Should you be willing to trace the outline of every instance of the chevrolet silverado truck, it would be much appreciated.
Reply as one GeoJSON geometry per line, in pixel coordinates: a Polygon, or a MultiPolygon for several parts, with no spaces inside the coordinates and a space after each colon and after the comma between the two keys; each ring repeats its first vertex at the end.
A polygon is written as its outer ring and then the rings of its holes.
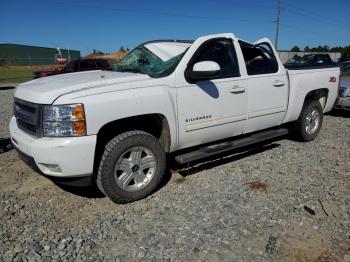
{"type": "Polygon", "coordinates": [[[100,190],[114,202],[123,203],[139,200],[149,195],[157,189],[165,173],[167,155],[171,153],[172,158],[181,164],[196,161],[215,154],[222,154],[231,150],[284,135],[290,132],[301,141],[311,141],[319,134],[324,114],[332,109],[338,95],[340,71],[338,67],[287,70],[281,62],[271,42],[265,38],[253,43],[241,40],[230,33],[202,36],[194,41],[163,40],[147,42],[138,46],[113,67],[113,71],[101,71],[78,72],[42,78],[24,83],[17,87],[14,94],[14,114],[10,123],[11,140],[14,146],[28,163],[32,164],[44,175],[72,182],[91,180],[95,182],[100,190]]]}

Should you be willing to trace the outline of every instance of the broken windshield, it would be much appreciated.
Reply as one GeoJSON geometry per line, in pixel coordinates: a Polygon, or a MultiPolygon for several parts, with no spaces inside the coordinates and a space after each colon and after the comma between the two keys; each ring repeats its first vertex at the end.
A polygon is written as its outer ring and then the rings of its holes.
{"type": "Polygon", "coordinates": [[[112,71],[125,72],[135,72],[148,75],[154,78],[164,77],[172,73],[184,55],[187,49],[182,53],[171,58],[166,61],[164,61],[157,56],[142,45],[136,48],[127,55],[121,60],[112,66],[112,71]]]}

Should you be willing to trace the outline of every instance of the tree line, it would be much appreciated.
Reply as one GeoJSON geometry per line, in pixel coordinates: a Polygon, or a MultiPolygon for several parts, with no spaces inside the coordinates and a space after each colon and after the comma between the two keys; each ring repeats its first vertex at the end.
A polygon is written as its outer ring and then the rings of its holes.
{"type": "Polygon", "coordinates": [[[320,45],[316,47],[312,47],[306,46],[302,51],[301,48],[298,46],[296,46],[292,47],[290,51],[295,52],[305,51],[306,52],[340,52],[341,54],[341,58],[343,58],[350,57],[350,45],[342,47],[341,46],[335,47],[330,48],[330,47],[326,45],[322,46],[320,45]]]}
{"type": "MultiPolygon", "coordinates": [[[[92,55],[93,54],[102,55],[106,54],[104,52],[96,50],[97,49],[93,49],[92,55]]],[[[128,51],[129,53],[129,49],[128,46],[125,50],[123,46],[121,46],[119,50],[120,51],[128,51]]]]}

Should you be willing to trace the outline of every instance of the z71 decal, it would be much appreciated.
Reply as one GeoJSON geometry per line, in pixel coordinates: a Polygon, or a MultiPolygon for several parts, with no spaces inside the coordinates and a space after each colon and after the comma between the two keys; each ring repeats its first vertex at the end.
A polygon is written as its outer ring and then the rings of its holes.
{"type": "Polygon", "coordinates": [[[330,77],[329,80],[329,82],[335,83],[337,80],[337,78],[335,77],[330,77]]]}

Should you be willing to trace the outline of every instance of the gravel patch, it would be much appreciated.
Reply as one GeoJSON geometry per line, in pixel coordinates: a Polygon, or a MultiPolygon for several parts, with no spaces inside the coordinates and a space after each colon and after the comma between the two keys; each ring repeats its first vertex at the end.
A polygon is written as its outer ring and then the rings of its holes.
{"type": "MultiPolygon", "coordinates": [[[[325,116],[323,128],[315,142],[300,143],[285,139],[244,151],[181,168],[173,172],[170,181],[158,191],[146,199],[126,205],[116,205],[99,194],[94,188],[74,188],[59,186],[32,171],[21,161],[13,149],[0,155],[0,261],[233,261],[348,261],[350,256],[350,138],[349,134],[350,116],[347,112],[340,112],[325,116]]],[[[2,138],[8,136],[7,125],[12,112],[12,90],[0,91],[1,118],[0,129],[2,138]]]]}
{"type": "Polygon", "coordinates": [[[16,86],[13,84],[0,84],[0,138],[8,137],[9,136],[8,125],[9,125],[10,119],[13,114],[13,110],[12,105],[14,89],[12,88],[16,86]]]}

